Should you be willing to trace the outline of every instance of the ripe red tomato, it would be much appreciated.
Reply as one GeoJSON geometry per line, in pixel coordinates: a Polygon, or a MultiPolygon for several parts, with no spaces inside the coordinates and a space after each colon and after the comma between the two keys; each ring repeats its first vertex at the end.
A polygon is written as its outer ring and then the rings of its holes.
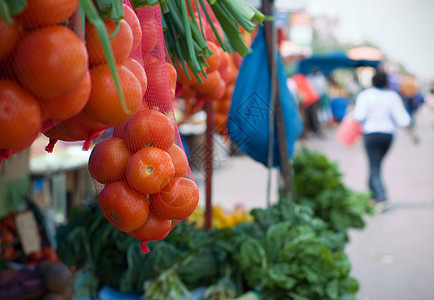
{"type": "Polygon", "coordinates": [[[85,75],[88,69],[88,54],[84,42],[77,37],[73,31],[64,26],[58,25],[39,28],[29,32],[17,43],[14,52],[14,70],[20,83],[35,96],[42,99],[49,99],[57,97],[71,90],[78,85],[85,75]]]}
{"type": "Polygon", "coordinates": [[[54,25],[62,22],[69,18],[74,12],[77,8],[79,4],[79,0],[33,0],[27,1],[27,5],[24,11],[19,15],[26,27],[35,27],[41,25],[54,25]]]}
{"type": "Polygon", "coordinates": [[[175,173],[174,177],[184,177],[187,175],[189,168],[188,158],[184,152],[178,145],[174,144],[167,150],[167,151],[171,158],[175,168],[175,173]]]}
{"type": "Polygon", "coordinates": [[[19,21],[15,19],[13,24],[9,24],[4,21],[0,17],[0,33],[1,31],[0,40],[0,61],[2,60],[12,51],[19,39],[21,29],[19,21]]]}
{"type": "MultiPolygon", "coordinates": [[[[133,36],[131,28],[125,20],[120,20],[119,22],[118,31],[114,37],[110,41],[110,45],[112,49],[115,60],[117,63],[121,63],[127,59],[131,51],[133,43],[133,36]]],[[[92,65],[102,64],[107,62],[103,48],[96,28],[92,23],[87,22],[85,27],[86,33],[85,39],[89,55],[89,60],[92,65]]],[[[108,35],[111,36],[114,32],[117,26],[115,22],[111,20],[108,20],[104,22],[108,35]]]]}
{"type": "Polygon", "coordinates": [[[173,177],[175,173],[175,169],[170,156],[167,152],[159,148],[153,147],[145,147],[131,156],[128,161],[126,167],[126,177],[129,184],[137,190],[145,194],[157,193],[165,187],[173,177]]]}
{"type": "Polygon", "coordinates": [[[194,181],[186,178],[176,177],[169,182],[169,183],[165,188],[158,193],[150,195],[150,209],[155,215],[161,218],[182,220],[191,215],[197,206],[199,199],[199,193],[198,188],[194,181]]]}
{"type": "Polygon", "coordinates": [[[135,114],[126,124],[124,134],[125,143],[133,152],[147,146],[154,146],[166,150],[174,143],[175,135],[175,131],[169,118],[163,113],[153,110],[144,110],[135,114]]]}
{"type": "Polygon", "coordinates": [[[117,181],[122,180],[125,174],[125,168],[128,160],[131,155],[129,150],[121,138],[111,137],[98,143],[94,148],[89,158],[88,167],[91,177],[101,183],[106,184],[117,181]]]}
{"type": "Polygon", "coordinates": [[[124,123],[131,118],[138,109],[142,99],[142,86],[134,74],[126,67],[122,65],[117,65],[117,70],[125,103],[130,112],[125,112],[122,107],[116,86],[109,67],[106,63],[94,67],[90,70],[91,82],[91,92],[90,97],[85,107],[85,111],[96,120],[104,124],[111,126],[116,126],[124,123]]]}
{"type": "Polygon", "coordinates": [[[150,212],[147,219],[146,223],[139,228],[132,232],[129,232],[130,235],[138,239],[147,241],[152,240],[162,240],[168,235],[171,230],[172,226],[172,221],[168,219],[162,219],[156,216],[150,212]]]}
{"type": "Polygon", "coordinates": [[[99,205],[104,215],[111,224],[121,231],[128,232],[134,231],[146,223],[149,213],[149,206],[146,196],[129,187],[127,183],[123,181],[119,181],[107,185],[101,192],[98,198],[99,205]]]}
{"type": "Polygon", "coordinates": [[[29,93],[20,87],[16,82],[8,80],[0,80],[0,149],[5,149],[19,147],[30,139],[36,138],[38,132],[40,131],[42,123],[41,110],[38,101],[29,93]]]}

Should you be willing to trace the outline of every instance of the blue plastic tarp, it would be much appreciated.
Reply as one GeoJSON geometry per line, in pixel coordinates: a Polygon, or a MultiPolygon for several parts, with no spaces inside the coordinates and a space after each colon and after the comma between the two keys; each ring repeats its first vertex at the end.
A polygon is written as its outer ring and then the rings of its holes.
{"type": "MultiPolygon", "coordinates": [[[[252,53],[244,57],[239,72],[232,97],[232,101],[227,122],[228,134],[232,142],[236,143],[243,152],[268,167],[270,134],[270,113],[274,113],[274,108],[271,104],[271,75],[267,60],[268,54],[264,28],[261,26],[255,39],[252,45],[252,53]]],[[[290,92],[286,83],[287,78],[283,68],[281,57],[276,53],[277,76],[279,81],[279,88],[283,119],[285,130],[288,157],[292,157],[295,142],[302,131],[303,126],[295,100],[290,92]]],[[[273,158],[272,165],[276,168],[280,166],[280,161],[277,135],[275,134],[270,138],[273,138],[273,158]]]]}
{"type": "Polygon", "coordinates": [[[310,73],[315,68],[319,69],[323,74],[327,76],[333,71],[338,68],[347,68],[368,67],[372,67],[377,68],[381,61],[363,60],[355,60],[348,57],[345,53],[341,52],[334,53],[321,55],[314,55],[308,58],[299,61],[297,67],[297,73],[301,73],[306,75],[310,73]]]}

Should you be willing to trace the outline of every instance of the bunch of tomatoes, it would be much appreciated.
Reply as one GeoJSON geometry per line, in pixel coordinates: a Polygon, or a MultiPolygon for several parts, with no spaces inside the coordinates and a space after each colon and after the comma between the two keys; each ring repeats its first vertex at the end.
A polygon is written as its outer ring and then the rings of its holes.
{"type": "Polygon", "coordinates": [[[33,0],[28,2],[25,10],[13,18],[13,23],[9,24],[0,19],[0,101],[0,149],[5,157],[27,148],[41,132],[53,140],[76,141],[90,141],[96,138],[103,130],[126,122],[141,108],[147,89],[148,83],[161,88],[161,82],[155,82],[155,72],[169,72],[173,87],[176,83],[176,72],[173,66],[150,55],[151,50],[157,45],[159,34],[157,26],[151,21],[140,22],[135,12],[127,5],[123,5],[125,18],[116,23],[110,20],[104,22],[108,36],[114,35],[109,41],[116,63],[116,68],[125,102],[125,108],[121,104],[119,95],[95,26],[86,19],[84,34],[76,12],[79,4],[79,0],[33,0]],[[145,58],[137,60],[131,57],[137,50],[145,58]],[[142,42],[142,31],[146,29],[146,43],[142,42]]]}
{"type": "Polygon", "coordinates": [[[92,177],[97,181],[105,185],[99,196],[99,204],[105,217],[119,230],[127,233],[141,240],[161,240],[167,235],[178,220],[183,220],[192,214],[199,202],[199,193],[195,182],[187,177],[189,170],[188,160],[182,148],[175,143],[175,131],[171,121],[164,113],[151,109],[144,109],[137,113],[125,124],[114,128],[112,136],[100,142],[94,147],[89,160],[89,170],[92,177]]]}
{"type": "Polygon", "coordinates": [[[194,76],[193,72],[187,67],[187,73],[180,67],[176,69],[178,76],[178,83],[182,89],[181,90],[181,97],[188,98],[197,98],[214,101],[220,100],[224,98],[226,89],[229,86],[234,84],[238,73],[238,69],[231,54],[222,50],[216,43],[209,39],[207,42],[208,48],[214,53],[210,56],[205,58],[208,65],[204,70],[206,75],[201,74],[199,77],[194,76]]]}
{"type": "Polygon", "coordinates": [[[89,161],[89,171],[96,184],[103,185],[99,195],[99,205],[105,216],[116,228],[141,240],[159,240],[165,237],[177,222],[186,218],[192,213],[198,204],[199,194],[196,184],[189,176],[189,167],[186,155],[175,139],[177,131],[173,118],[172,100],[174,99],[177,75],[175,67],[164,59],[164,49],[157,51],[162,40],[161,24],[157,24],[152,7],[142,8],[142,15],[123,3],[124,18],[117,23],[110,20],[104,21],[124,101],[123,105],[96,27],[86,19],[83,29],[78,15],[79,0],[33,0],[28,2],[25,10],[13,17],[13,24],[0,20],[0,155],[4,157],[29,147],[41,132],[52,140],[51,147],[57,140],[70,141],[85,141],[84,149],[88,149],[93,141],[104,131],[105,137],[93,148],[89,161]]]}
{"type": "Polygon", "coordinates": [[[241,56],[237,53],[230,54],[224,51],[212,41],[208,39],[207,44],[213,52],[212,56],[206,58],[210,67],[205,69],[207,79],[201,74],[202,84],[198,79],[192,75],[190,69],[188,76],[181,68],[177,68],[178,79],[177,90],[177,96],[185,102],[185,114],[189,116],[193,115],[203,109],[204,101],[214,101],[214,126],[216,132],[227,137],[227,120],[229,116],[229,112],[236,79],[237,78],[242,60],[241,56]]]}

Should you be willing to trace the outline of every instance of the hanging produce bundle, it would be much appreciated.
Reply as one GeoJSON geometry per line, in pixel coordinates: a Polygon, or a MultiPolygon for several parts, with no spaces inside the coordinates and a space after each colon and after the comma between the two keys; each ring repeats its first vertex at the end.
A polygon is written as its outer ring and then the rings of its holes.
{"type": "Polygon", "coordinates": [[[179,221],[188,217],[195,209],[199,200],[199,192],[190,172],[187,158],[184,152],[174,118],[172,103],[174,97],[177,74],[166,53],[161,18],[160,6],[145,6],[134,10],[128,4],[124,4],[132,13],[129,18],[134,19],[142,34],[148,33],[147,38],[138,39],[137,48],[130,52],[125,60],[137,78],[143,78],[140,85],[141,90],[137,107],[131,117],[121,118],[116,122],[116,114],[123,111],[120,105],[109,117],[105,106],[96,106],[94,110],[95,114],[100,113],[101,118],[107,118],[106,122],[111,121],[111,128],[103,132],[89,159],[89,171],[96,184],[99,205],[105,217],[116,228],[142,241],[141,245],[144,252],[148,251],[146,244],[151,240],[162,240],[179,221]]]}
{"type": "Polygon", "coordinates": [[[146,241],[163,239],[177,223],[191,215],[198,204],[199,192],[190,172],[187,158],[183,150],[174,116],[172,103],[175,93],[177,79],[184,76],[191,81],[197,80],[194,85],[200,95],[212,100],[221,99],[230,80],[223,76],[222,66],[230,67],[229,58],[225,66],[226,51],[237,51],[244,55],[249,51],[243,43],[238,23],[249,30],[253,30],[252,19],[262,20],[264,16],[242,1],[219,0],[211,5],[203,1],[148,1],[52,0],[12,1],[0,0],[0,27],[2,31],[0,45],[0,158],[5,158],[28,147],[41,132],[51,139],[46,151],[51,152],[57,141],[84,141],[83,150],[89,149],[98,137],[89,159],[89,170],[96,187],[100,207],[104,215],[117,229],[141,240],[142,250],[147,252],[146,241]],[[223,29],[227,38],[224,42],[223,29]]]}
{"type": "MultiPolygon", "coordinates": [[[[72,141],[85,141],[84,150],[89,149],[92,140],[98,137],[102,131],[123,119],[131,117],[137,108],[138,87],[134,80],[129,80],[124,68],[116,65],[121,64],[133,72],[144,90],[148,80],[155,80],[147,75],[130,59],[126,60],[138,47],[143,35],[146,42],[141,45],[143,52],[150,51],[156,46],[158,35],[155,22],[151,20],[138,23],[133,9],[126,9],[120,0],[95,1],[96,11],[91,0],[33,1],[4,1],[0,2],[0,27],[2,31],[0,55],[0,76],[2,115],[0,122],[0,159],[5,158],[30,146],[41,131],[52,140],[47,150],[51,152],[57,140],[72,141]],[[110,88],[92,89],[100,82],[106,82],[110,88]],[[100,106],[109,109],[108,102],[112,113],[102,117],[106,110],[100,110],[100,106]],[[90,72],[98,64],[106,65],[90,72]],[[37,52],[28,50],[34,47],[42,50],[37,52]],[[113,79],[106,77],[109,72],[113,79]]],[[[221,0],[210,3],[201,0],[181,1],[146,1],[136,0],[131,2],[134,9],[161,4],[164,32],[168,53],[177,68],[187,74],[187,78],[195,77],[200,84],[218,65],[219,50],[216,45],[225,51],[236,51],[244,55],[249,51],[242,39],[242,30],[252,31],[255,24],[252,20],[262,21],[265,16],[242,0],[235,1],[221,0]]],[[[200,90],[208,86],[223,86],[224,74],[220,79],[215,72],[200,90]]],[[[222,89],[214,89],[214,93],[206,90],[207,97],[217,99],[222,89]]],[[[167,69],[169,77],[177,77],[171,65],[167,69]]],[[[151,71],[163,66],[156,64],[148,67],[151,71]]]]}

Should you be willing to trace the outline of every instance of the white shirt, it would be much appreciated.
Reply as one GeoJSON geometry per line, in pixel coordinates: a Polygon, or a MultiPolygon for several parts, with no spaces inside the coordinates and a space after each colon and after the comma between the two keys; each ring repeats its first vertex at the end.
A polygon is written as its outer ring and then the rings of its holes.
{"type": "Polygon", "coordinates": [[[410,125],[410,117],[405,108],[399,95],[394,90],[385,89],[369,88],[358,95],[356,99],[356,103],[353,114],[353,118],[357,121],[362,123],[362,130],[364,134],[376,132],[383,133],[394,133],[397,127],[404,127],[410,125]]]}

